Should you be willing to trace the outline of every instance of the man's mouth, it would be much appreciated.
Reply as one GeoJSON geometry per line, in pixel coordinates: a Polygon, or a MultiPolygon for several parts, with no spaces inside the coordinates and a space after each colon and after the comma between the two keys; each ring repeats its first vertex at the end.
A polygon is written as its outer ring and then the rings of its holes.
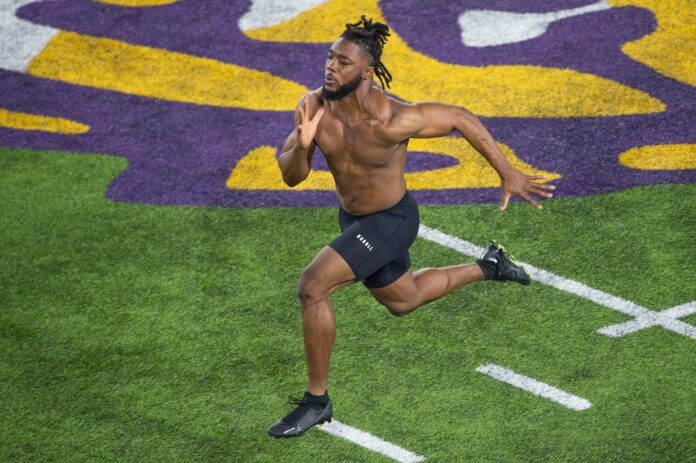
{"type": "Polygon", "coordinates": [[[335,79],[332,77],[328,75],[325,75],[324,80],[324,82],[330,84],[335,83],[335,79]]]}

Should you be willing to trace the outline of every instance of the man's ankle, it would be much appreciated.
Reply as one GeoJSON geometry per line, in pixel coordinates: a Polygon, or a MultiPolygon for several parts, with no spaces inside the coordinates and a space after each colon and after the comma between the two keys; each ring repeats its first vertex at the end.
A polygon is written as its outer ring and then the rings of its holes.
{"type": "Polygon", "coordinates": [[[475,263],[477,264],[483,275],[485,280],[491,280],[495,278],[495,264],[482,259],[477,259],[475,263]]]}
{"type": "Polygon", "coordinates": [[[324,406],[328,403],[329,400],[328,391],[325,390],[323,394],[319,395],[315,395],[308,391],[305,392],[305,398],[308,402],[312,404],[316,404],[324,406]]]}

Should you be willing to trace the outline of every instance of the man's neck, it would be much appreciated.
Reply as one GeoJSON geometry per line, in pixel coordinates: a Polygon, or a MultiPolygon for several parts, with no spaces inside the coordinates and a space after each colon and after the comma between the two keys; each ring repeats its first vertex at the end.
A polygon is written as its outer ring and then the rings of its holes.
{"type": "Polygon", "coordinates": [[[339,100],[331,102],[334,109],[343,113],[348,119],[360,119],[370,114],[370,101],[372,92],[371,91],[372,86],[370,82],[366,85],[361,85],[352,93],[339,100]]]}

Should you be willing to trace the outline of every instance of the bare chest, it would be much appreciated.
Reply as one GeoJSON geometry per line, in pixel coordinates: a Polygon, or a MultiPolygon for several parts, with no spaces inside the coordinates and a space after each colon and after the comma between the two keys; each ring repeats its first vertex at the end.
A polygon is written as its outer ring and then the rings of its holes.
{"type": "Polygon", "coordinates": [[[342,166],[355,165],[367,168],[377,168],[390,165],[398,161],[399,153],[403,153],[406,145],[391,140],[388,129],[382,124],[375,120],[369,120],[350,122],[340,120],[332,115],[327,114],[322,121],[322,125],[315,138],[330,167],[334,169],[340,170],[342,166]]]}

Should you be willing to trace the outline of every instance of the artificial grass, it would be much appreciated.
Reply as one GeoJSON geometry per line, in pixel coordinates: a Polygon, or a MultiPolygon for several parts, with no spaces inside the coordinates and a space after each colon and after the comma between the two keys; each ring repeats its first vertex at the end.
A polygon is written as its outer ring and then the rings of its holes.
{"type": "MultiPolygon", "coordinates": [[[[2,307],[0,325],[1,461],[98,461],[385,462],[388,458],[315,430],[296,440],[275,440],[265,436],[266,427],[290,409],[284,400],[305,390],[305,370],[296,282],[302,269],[338,232],[336,208],[247,209],[138,205],[112,202],[104,198],[105,187],[127,164],[115,157],[0,148],[2,219],[2,307]]],[[[336,419],[425,456],[428,462],[475,461],[695,461],[696,341],[660,328],[649,328],[616,340],[596,333],[597,328],[627,320],[626,316],[538,283],[526,286],[488,282],[469,285],[402,318],[391,317],[360,284],[347,287],[333,295],[338,331],[329,383],[336,419]],[[582,396],[594,403],[591,409],[578,413],[474,372],[477,365],[493,362],[582,396]]],[[[501,215],[495,205],[421,207],[422,223],[481,245],[489,238],[500,239],[519,259],[658,310],[693,299],[689,281],[694,281],[694,185],[655,185],[590,197],[546,200],[543,213],[518,202],[501,215]]],[[[410,251],[415,268],[449,265],[472,260],[419,238],[410,251]]]]}

